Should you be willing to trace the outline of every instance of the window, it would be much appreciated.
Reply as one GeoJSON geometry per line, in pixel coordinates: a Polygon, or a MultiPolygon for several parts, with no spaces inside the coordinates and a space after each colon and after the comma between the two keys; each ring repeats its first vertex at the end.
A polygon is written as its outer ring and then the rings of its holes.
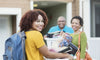
{"type": "Polygon", "coordinates": [[[98,2],[92,2],[94,3],[90,5],[92,5],[91,8],[92,8],[91,11],[92,9],[91,14],[92,14],[91,21],[91,37],[100,37],[100,3],[98,2]]]}

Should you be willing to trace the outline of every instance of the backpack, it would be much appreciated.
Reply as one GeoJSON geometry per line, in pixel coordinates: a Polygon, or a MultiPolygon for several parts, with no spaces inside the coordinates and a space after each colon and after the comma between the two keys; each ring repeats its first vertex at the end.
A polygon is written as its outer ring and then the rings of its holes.
{"type": "Polygon", "coordinates": [[[5,52],[3,56],[3,60],[26,60],[25,51],[25,42],[26,36],[24,31],[20,32],[14,34],[5,41],[5,52]]]}

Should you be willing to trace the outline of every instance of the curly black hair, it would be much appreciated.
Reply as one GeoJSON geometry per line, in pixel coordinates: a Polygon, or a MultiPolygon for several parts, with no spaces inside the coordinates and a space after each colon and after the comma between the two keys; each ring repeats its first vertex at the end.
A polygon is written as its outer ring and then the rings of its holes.
{"type": "Polygon", "coordinates": [[[74,16],[71,20],[71,24],[73,20],[74,19],[78,19],[80,21],[80,25],[83,26],[83,19],[79,16],[74,16]]]}

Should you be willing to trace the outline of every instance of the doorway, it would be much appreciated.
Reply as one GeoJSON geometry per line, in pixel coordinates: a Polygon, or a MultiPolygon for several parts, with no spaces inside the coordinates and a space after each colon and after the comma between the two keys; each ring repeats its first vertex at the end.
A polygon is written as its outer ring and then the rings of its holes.
{"type": "Polygon", "coordinates": [[[39,6],[33,8],[40,9],[41,9],[46,12],[48,19],[48,25],[47,26],[42,32],[43,35],[47,34],[48,30],[53,26],[56,26],[57,24],[57,18],[60,16],[64,16],[66,19],[66,15],[67,11],[66,13],[66,7],[67,3],[60,2],[48,1],[38,1],[33,3],[38,5],[39,6]]]}

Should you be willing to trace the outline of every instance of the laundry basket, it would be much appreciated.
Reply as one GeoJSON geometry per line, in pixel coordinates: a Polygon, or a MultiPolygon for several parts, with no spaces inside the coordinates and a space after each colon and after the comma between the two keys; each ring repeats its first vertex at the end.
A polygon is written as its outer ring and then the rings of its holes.
{"type": "MultiPolygon", "coordinates": [[[[45,38],[47,45],[48,49],[55,49],[56,51],[60,51],[65,48],[67,47],[58,47],[59,44],[63,38],[61,37],[57,37],[59,38],[45,38]]],[[[64,59],[51,59],[45,58],[45,60],[70,60],[66,58],[64,59]]],[[[74,59],[76,59],[76,56],[74,56],[74,59]]]]}
{"type": "MultiPolygon", "coordinates": [[[[59,43],[62,38],[63,37],[58,37],[60,38],[45,38],[47,45],[48,49],[55,49],[56,51],[61,49],[59,48],[58,47],[59,43]]],[[[63,59],[51,59],[45,58],[45,60],[69,60],[67,58],[63,59]]]]}
{"type": "Polygon", "coordinates": [[[47,46],[49,49],[54,48],[58,48],[59,43],[62,39],[62,37],[58,37],[60,38],[45,38],[47,45],[47,46]]]}

